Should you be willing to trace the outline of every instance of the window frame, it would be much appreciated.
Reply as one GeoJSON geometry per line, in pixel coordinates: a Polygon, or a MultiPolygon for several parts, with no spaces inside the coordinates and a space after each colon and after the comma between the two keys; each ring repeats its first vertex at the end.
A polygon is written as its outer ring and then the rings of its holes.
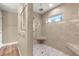
{"type": "Polygon", "coordinates": [[[64,20],[64,15],[61,13],[56,15],[50,16],[49,16],[47,21],[53,23],[58,23],[64,20]],[[58,17],[59,16],[63,17],[61,19],[57,21],[55,20],[49,21],[50,18],[52,18],[52,19],[56,17],[58,17]]]}

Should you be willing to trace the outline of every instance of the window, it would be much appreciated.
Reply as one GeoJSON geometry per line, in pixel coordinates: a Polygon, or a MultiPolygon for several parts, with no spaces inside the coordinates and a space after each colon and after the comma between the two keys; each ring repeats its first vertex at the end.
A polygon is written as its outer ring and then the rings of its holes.
{"type": "Polygon", "coordinates": [[[63,15],[61,14],[57,15],[49,17],[48,18],[48,22],[52,22],[55,23],[59,22],[63,20],[63,15]]]}

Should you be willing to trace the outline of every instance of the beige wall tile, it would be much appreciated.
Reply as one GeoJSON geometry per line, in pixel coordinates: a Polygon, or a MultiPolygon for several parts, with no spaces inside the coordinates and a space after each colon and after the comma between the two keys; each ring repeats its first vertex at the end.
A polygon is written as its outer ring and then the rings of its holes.
{"type": "Polygon", "coordinates": [[[78,13],[79,4],[64,4],[60,6],[59,7],[52,10],[44,14],[42,18],[43,18],[42,34],[42,35],[47,37],[47,44],[53,47],[62,51],[67,54],[71,55],[75,55],[75,54],[71,52],[73,51],[71,51],[67,48],[67,44],[68,42],[72,43],[79,44],[79,26],[78,28],[79,25],[77,25],[79,22],[79,21],[75,22],[77,21],[71,21],[74,20],[79,20],[78,13]],[[46,23],[46,22],[48,19],[48,17],[59,14],[60,13],[62,13],[64,16],[64,21],[62,21],[63,23],[54,24],[52,23],[46,23]]]}

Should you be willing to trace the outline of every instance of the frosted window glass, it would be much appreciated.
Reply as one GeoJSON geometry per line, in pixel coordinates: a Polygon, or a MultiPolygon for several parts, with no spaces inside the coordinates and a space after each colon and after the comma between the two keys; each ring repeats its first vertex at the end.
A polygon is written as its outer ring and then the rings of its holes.
{"type": "Polygon", "coordinates": [[[63,20],[63,16],[64,15],[60,14],[59,15],[48,17],[48,22],[59,22],[63,20]]]}

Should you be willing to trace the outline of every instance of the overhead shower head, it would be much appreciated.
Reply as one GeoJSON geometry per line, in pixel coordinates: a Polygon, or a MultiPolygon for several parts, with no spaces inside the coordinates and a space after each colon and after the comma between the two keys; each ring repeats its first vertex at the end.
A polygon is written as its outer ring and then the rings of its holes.
{"type": "Polygon", "coordinates": [[[43,11],[43,8],[40,8],[39,11],[43,11]]]}

